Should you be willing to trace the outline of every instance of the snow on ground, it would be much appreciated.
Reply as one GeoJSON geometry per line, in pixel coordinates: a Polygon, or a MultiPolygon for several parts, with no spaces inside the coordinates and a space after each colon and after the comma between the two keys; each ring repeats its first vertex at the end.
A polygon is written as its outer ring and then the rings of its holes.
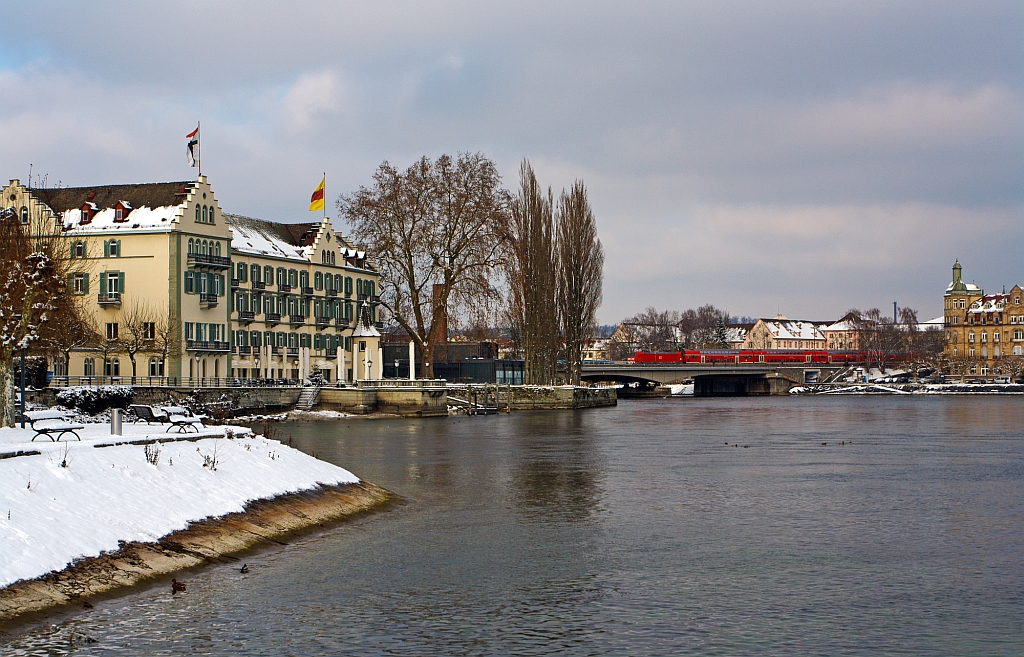
{"type": "Polygon", "coordinates": [[[199,439],[160,443],[156,466],[147,461],[146,446],[116,443],[151,438],[197,437],[164,432],[165,426],[123,425],[123,436],[110,436],[109,425],[93,424],[79,431],[83,441],[53,443],[44,437],[28,443],[34,433],[27,429],[0,428],[0,456],[29,449],[41,454],[0,459],[0,587],[62,569],[77,558],[117,550],[119,541],[154,541],[197,520],[242,511],[247,502],[324,485],[358,482],[358,478],[345,470],[238,427],[212,427],[201,433],[199,439]],[[234,436],[226,439],[225,430],[232,429],[234,436]],[[207,467],[215,456],[216,468],[207,467]]]}

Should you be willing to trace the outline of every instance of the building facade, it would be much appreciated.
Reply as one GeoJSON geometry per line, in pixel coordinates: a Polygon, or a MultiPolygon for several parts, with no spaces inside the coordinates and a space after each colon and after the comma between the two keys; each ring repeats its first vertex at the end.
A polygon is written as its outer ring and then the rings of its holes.
{"type": "Polygon", "coordinates": [[[364,253],[356,252],[328,221],[294,226],[224,215],[205,175],[193,181],[67,188],[30,189],[13,179],[1,190],[6,207],[14,207],[26,224],[55,226],[67,237],[76,272],[68,283],[98,335],[94,343],[73,352],[67,371],[55,371],[58,377],[160,378],[169,377],[186,386],[205,379],[301,379],[318,366],[330,380],[380,377],[379,338],[376,323],[378,276],[364,253]]]}
{"type": "Polygon", "coordinates": [[[952,280],[944,294],[945,355],[954,372],[986,375],[1019,369],[1007,366],[1007,358],[1014,362],[1024,356],[1024,290],[1018,285],[1001,293],[987,295],[977,285],[965,283],[962,279],[962,267],[957,260],[953,267],[952,280]]]}
{"type": "Polygon", "coordinates": [[[791,320],[781,315],[768,319],[760,318],[747,333],[739,348],[744,349],[825,349],[827,342],[822,329],[825,323],[802,320],[791,320]]]}

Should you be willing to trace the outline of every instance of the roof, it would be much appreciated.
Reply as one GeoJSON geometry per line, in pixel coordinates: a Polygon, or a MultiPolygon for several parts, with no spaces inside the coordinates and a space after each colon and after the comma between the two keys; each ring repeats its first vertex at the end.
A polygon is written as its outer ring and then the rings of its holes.
{"type": "Polygon", "coordinates": [[[142,208],[177,207],[184,202],[195,181],[148,183],[117,185],[104,185],[88,187],[28,188],[30,193],[44,203],[57,214],[73,209],[80,209],[86,202],[90,202],[101,210],[114,207],[119,201],[123,201],[133,208],[142,208]]]}
{"type": "Polygon", "coordinates": [[[983,296],[973,302],[967,312],[978,314],[996,312],[1002,311],[1005,305],[1009,303],[1009,293],[1003,293],[983,296]]]}
{"type": "Polygon", "coordinates": [[[237,215],[224,213],[223,217],[231,229],[232,235],[231,249],[236,252],[285,258],[307,261],[306,248],[312,244],[315,239],[319,223],[286,224],[237,215]]]}
{"type": "Polygon", "coordinates": [[[762,318],[761,321],[774,338],[786,340],[825,340],[824,336],[821,330],[822,323],[804,320],[772,319],[766,319],[762,318]]]}
{"type": "Polygon", "coordinates": [[[79,232],[127,231],[142,228],[165,228],[169,226],[195,183],[191,181],[181,182],[151,183],[120,185],[105,185],[88,187],[30,188],[29,192],[53,211],[67,229],[74,229],[79,232]],[[129,211],[123,222],[115,222],[115,206],[120,205],[129,211]],[[83,226],[81,208],[88,206],[91,220],[83,226]]]}

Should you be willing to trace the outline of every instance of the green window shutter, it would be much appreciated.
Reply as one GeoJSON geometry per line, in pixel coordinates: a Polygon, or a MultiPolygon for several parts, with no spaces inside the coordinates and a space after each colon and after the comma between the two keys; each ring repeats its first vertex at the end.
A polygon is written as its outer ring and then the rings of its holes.
{"type": "Polygon", "coordinates": [[[89,287],[90,275],[86,272],[83,276],[83,294],[89,294],[89,287]]]}
{"type": "Polygon", "coordinates": [[[121,240],[117,239],[119,240],[116,240],[116,253],[118,257],[122,257],[121,244],[121,240]]]}
{"type": "Polygon", "coordinates": [[[122,296],[125,291],[125,276],[124,272],[118,272],[118,291],[122,296]]]}
{"type": "Polygon", "coordinates": [[[103,244],[104,250],[104,257],[109,257],[110,254],[109,247],[110,246],[108,241],[104,240],[103,244]]]}
{"type": "Polygon", "coordinates": [[[107,294],[107,282],[106,284],[107,273],[102,271],[99,275],[99,294],[107,294]]]}

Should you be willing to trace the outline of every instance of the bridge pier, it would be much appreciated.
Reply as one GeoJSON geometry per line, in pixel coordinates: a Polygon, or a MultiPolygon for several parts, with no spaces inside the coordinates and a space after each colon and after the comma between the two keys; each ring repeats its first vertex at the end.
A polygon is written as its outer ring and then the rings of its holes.
{"type": "Polygon", "coordinates": [[[773,373],[769,374],[735,374],[721,375],[713,374],[694,376],[694,395],[702,397],[729,396],[751,396],[786,395],[795,383],[787,377],[773,373]]]}

